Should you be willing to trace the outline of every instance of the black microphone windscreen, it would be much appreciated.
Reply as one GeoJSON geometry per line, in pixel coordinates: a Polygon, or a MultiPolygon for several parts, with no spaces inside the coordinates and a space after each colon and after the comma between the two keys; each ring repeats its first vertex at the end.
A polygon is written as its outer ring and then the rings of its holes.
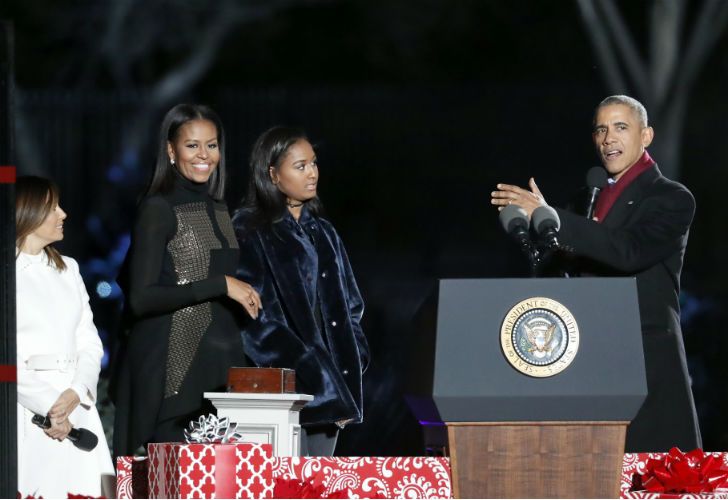
{"type": "Polygon", "coordinates": [[[528,215],[519,205],[508,205],[499,213],[499,219],[504,230],[509,234],[510,234],[517,228],[521,227],[527,229],[528,227],[528,215]]]}
{"type": "Polygon", "coordinates": [[[536,231],[540,234],[544,231],[549,228],[559,231],[560,227],[560,219],[556,210],[549,206],[540,206],[533,211],[532,216],[532,222],[536,231]]]}
{"type": "Polygon", "coordinates": [[[78,429],[74,428],[69,433],[68,437],[73,443],[75,447],[84,451],[91,451],[98,445],[98,438],[96,434],[87,429],[81,428],[78,429]]]}
{"type": "Polygon", "coordinates": [[[596,166],[589,169],[587,173],[586,180],[587,186],[590,188],[595,188],[602,189],[607,183],[607,178],[608,176],[606,170],[602,167],[596,166]]]}

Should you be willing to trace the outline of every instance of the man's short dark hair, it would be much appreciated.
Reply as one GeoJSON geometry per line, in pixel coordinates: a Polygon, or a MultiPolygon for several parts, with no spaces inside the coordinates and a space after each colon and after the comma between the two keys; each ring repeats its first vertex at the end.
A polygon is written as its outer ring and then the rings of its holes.
{"type": "Polygon", "coordinates": [[[624,95],[613,95],[602,100],[596,108],[594,114],[594,120],[596,120],[596,116],[599,110],[600,109],[606,106],[613,105],[624,105],[632,109],[635,113],[639,120],[641,127],[644,128],[648,127],[648,116],[644,105],[634,98],[624,95]]]}

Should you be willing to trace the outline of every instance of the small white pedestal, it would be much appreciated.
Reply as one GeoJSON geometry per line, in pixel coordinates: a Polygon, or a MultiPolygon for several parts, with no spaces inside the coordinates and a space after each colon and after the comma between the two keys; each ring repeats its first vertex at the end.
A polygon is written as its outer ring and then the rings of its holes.
{"type": "Polygon", "coordinates": [[[313,400],[313,396],[305,394],[238,393],[211,393],[204,393],[204,397],[210,400],[217,410],[218,418],[228,417],[232,423],[238,423],[238,432],[242,433],[246,441],[265,444],[273,444],[273,456],[300,456],[300,450],[301,428],[299,424],[299,418],[300,410],[309,402],[313,400]]]}

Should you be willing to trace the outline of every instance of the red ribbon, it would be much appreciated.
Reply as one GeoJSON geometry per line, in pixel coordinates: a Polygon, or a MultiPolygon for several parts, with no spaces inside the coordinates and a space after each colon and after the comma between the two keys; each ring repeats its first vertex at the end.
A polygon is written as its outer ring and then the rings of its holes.
{"type": "Polygon", "coordinates": [[[215,456],[215,498],[236,498],[237,491],[236,476],[236,446],[227,444],[222,445],[214,444],[215,456]]]}
{"type": "Polygon", "coordinates": [[[723,467],[721,461],[716,459],[713,455],[706,455],[701,448],[687,453],[682,452],[679,448],[672,448],[667,455],[661,459],[648,459],[645,466],[645,472],[634,477],[632,491],[643,490],[655,493],[710,493],[721,487],[728,487],[728,469],[723,467]]]}
{"type": "Polygon", "coordinates": [[[10,382],[14,383],[17,382],[17,367],[14,365],[0,365],[0,382],[10,382]]]}
{"type": "Polygon", "coordinates": [[[16,181],[16,166],[0,166],[0,184],[14,184],[16,181]]]}

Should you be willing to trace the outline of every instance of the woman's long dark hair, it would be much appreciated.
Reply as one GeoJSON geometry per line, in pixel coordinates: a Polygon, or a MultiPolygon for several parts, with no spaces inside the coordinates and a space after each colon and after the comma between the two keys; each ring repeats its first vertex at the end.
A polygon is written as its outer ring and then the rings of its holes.
{"type": "MultiPolygon", "coordinates": [[[[259,136],[254,144],[250,157],[250,174],[247,195],[244,200],[244,207],[252,210],[256,223],[269,225],[281,219],[287,211],[286,197],[272,181],[269,170],[271,166],[276,169],[280,167],[290,148],[299,141],[304,140],[308,142],[308,138],[303,130],[290,127],[276,126],[269,129],[259,136]]],[[[320,215],[324,209],[317,196],[305,202],[308,209],[313,215],[320,215]]]]}
{"type": "MultiPolygon", "coordinates": [[[[55,210],[59,200],[59,190],[55,183],[46,178],[34,176],[21,176],[16,179],[15,190],[15,212],[16,234],[16,246],[21,249],[25,243],[27,237],[42,225],[50,213],[55,210]]],[[[59,251],[51,244],[45,246],[43,250],[51,264],[59,271],[65,270],[66,266],[59,251]]]]}
{"type": "Polygon", "coordinates": [[[173,187],[176,169],[171,162],[168,153],[168,142],[174,142],[177,138],[181,127],[192,120],[206,120],[212,122],[216,128],[220,158],[218,166],[211,175],[208,181],[208,194],[216,200],[221,200],[224,196],[226,175],[225,158],[225,145],[223,128],[221,120],[213,110],[207,106],[194,104],[178,104],[168,111],[163,120],[160,131],[158,153],[154,172],[144,196],[169,192],[173,187]]]}

